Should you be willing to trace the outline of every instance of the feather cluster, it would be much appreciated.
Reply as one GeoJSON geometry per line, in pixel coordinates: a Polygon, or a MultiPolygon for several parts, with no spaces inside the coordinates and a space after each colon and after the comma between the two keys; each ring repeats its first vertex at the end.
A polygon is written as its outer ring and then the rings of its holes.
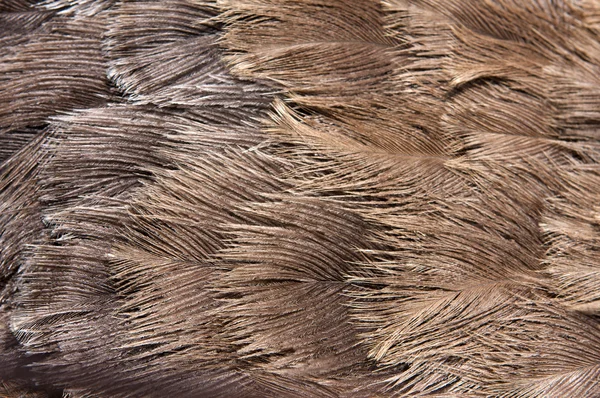
{"type": "Polygon", "coordinates": [[[600,4],[593,0],[31,0],[0,0],[0,397],[113,397],[600,397],[600,4]]]}

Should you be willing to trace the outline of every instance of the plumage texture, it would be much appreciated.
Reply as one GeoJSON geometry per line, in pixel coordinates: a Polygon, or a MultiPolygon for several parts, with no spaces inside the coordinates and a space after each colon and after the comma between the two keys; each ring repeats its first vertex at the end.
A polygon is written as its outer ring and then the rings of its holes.
{"type": "Polygon", "coordinates": [[[600,397],[600,4],[591,0],[168,0],[36,1],[0,0],[0,396],[127,397],[406,397],[600,397]]]}

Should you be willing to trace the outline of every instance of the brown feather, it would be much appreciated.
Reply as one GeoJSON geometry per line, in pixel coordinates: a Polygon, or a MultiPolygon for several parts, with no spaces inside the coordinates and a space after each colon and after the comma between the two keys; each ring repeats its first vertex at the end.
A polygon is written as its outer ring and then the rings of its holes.
{"type": "Polygon", "coordinates": [[[600,260],[600,7],[595,1],[499,0],[142,0],[9,0],[0,2],[0,396],[127,397],[402,397],[591,397],[600,395],[600,294],[598,288],[600,260]]]}

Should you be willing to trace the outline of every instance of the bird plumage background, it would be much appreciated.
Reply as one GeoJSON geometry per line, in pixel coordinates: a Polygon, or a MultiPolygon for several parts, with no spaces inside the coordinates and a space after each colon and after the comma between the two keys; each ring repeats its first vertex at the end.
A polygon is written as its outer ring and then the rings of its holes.
{"type": "Polygon", "coordinates": [[[0,11],[0,397],[118,397],[600,397],[600,3],[595,0],[1,0],[0,11]]]}

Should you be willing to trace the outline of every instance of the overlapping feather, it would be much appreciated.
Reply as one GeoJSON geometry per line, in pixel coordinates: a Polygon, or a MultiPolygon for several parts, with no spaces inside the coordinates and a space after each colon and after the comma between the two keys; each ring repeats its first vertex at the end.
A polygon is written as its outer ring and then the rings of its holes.
{"type": "Polygon", "coordinates": [[[591,396],[599,394],[600,330],[598,326],[598,128],[599,8],[591,1],[360,0],[75,1],[51,0],[42,2],[6,1],[0,4],[1,35],[0,142],[0,278],[0,378],[13,379],[1,393],[64,389],[64,396],[342,396],[502,396],[506,397],[591,396]]]}

